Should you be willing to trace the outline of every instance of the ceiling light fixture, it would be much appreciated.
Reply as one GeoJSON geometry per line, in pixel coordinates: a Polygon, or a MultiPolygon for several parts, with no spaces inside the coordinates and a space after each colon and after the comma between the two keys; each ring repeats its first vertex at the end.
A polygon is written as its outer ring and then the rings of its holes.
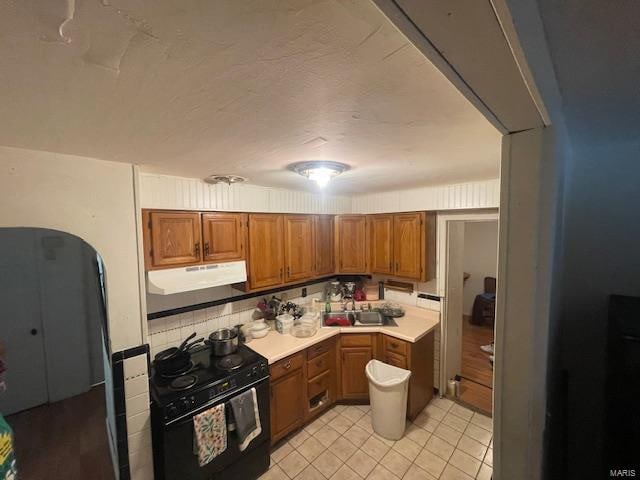
{"type": "Polygon", "coordinates": [[[316,182],[319,187],[322,188],[326,186],[332,178],[350,169],[348,165],[339,162],[327,161],[307,161],[303,162],[299,162],[292,165],[289,168],[300,175],[306,177],[311,180],[316,182]]]}
{"type": "Polygon", "coordinates": [[[249,180],[245,177],[234,175],[211,175],[203,179],[206,183],[213,184],[225,183],[229,185],[239,183],[243,183],[249,180]]]}

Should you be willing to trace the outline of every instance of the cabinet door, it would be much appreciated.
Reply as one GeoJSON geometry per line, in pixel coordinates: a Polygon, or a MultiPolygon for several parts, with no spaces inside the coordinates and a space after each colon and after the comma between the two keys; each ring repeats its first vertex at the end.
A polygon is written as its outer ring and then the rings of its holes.
{"type": "Polygon", "coordinates": [[[316,262],[316,276],[332,275],[335,271],[334,258],[334,245],[335,241],[334,230],[334,217],[329,215],[321,215],[315,217],[316,262]]]}
{"type": "Polygon", "coordinates": [[[414,212],[394,215],[394,275],[400,277],[420,280],[423,274],[424,242],[423,228],[424,216],[424,212],[414,212]]]}
{"type": "Polygon", "coordinates": [[[284,229],[285,269],[285,282],[289,282],[303,280],[312,277],[314,273],[315,253],[315,245],[313,217],[309,215],[286,215],[284,218],[284,229]]]}
{"type": "Polygon", "coordinates": [[[273,286],[283,283],[284,279],[283,272],[284,268],[283,235],[283,220],[282,215],[266,214],[250,214],[249,219],[249,280],[251,288],[259,288],[273,286]]]}
{"type": "Polygon", "coordinates": [[[345,399],[351,399],[356,400],[363,399],[367,399],[369,395],[368,382],[365,372],[366,365],[374,356],[372,347],[347,347],[341,349],[341,375],[342,397],[345,399]]]}
{"type": "Polygon", "coordinates": [[[202,215],[203,237],[203,258],[205,262],[220,262],[237,260],[241,260],[245,258],[245,247],[244,247],[246,232],[247,215],[239,213],[205,213],[202,215]]]}
{"type": "Polygon", "coordinates": [[[298,369],[290,374],[278,380],[271,383],[271,439],[273,443],[302,424],[304,413],[304,398],[305,394],[303,373],[302,369],[298,369]]]}
{"type": "Polygon", "coordinates": [[[337,234],[338,239],[337,244],[338,249],[339,269],[340,273],[366,273],[367,269],[367,245],[366,222],[366,216],[362,215],[345,215],[338,217],[337,226],[338,231],[337,234]]]}
{"type": "Polygon", "coordinates": [[[201,222],[200,213],[172,212],[149,212],[150,239],[151,237],[150,256],[152,267],[177,267],[186,265],[197,264],[201,262],[201,222]]]}
{"type": "Polygon", "coordinates": [[[394,220],[393,215],[373,215],[369,217],[370,231],[370,244],[371,272],[374,273],[388,274],[392,275],[394,271],[393,266],[393,248],[394,220]]]}
{"type": "Polygon", "coordinates": [[[385,352],[384,358],[384,362],[390,365],[400,368],[407,369],[407,360],[405,356],[399,355],[392,352],[385,352]]]}

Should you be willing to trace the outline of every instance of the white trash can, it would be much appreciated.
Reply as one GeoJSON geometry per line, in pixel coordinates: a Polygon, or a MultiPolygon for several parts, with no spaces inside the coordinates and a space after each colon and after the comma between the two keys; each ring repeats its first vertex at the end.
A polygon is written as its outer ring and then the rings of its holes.
{"type": "Polygon", "coordinates": [[[369,389],[372,414],[372,422],[373,430],[382,437],[392,440],[402,439],[405,429],[408,387],[408,382],[411,375],[410,371],[389,365],[377,360],[370,360],[366,366],[366,374],[369,381],[369,389]]]}

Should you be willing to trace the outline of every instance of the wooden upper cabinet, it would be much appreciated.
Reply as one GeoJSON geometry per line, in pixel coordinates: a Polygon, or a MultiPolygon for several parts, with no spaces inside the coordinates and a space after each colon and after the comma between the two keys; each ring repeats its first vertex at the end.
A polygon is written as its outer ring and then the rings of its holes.
{"type": "Polygon", "coordinates": [[[302,280],[310,278],[314,275],[315,257],[314,217],[310,215],[284,215],[284,234],[285,282],[289,282],[302,280]]]}
{"type": "Polygon", "coordinates": [[[334,244],[335,240],[334,229],[334,217],[330,215],[319,215],[314,217],[315,225],[315,247],[316,257],[315,264],[317,276],[330,275],[335,272],[335,265],[334,244]]]}
{"type": "Polygon", "coordinates": [[[246,235],[247,215],[240,213],[202,213],[203,259],[206,262],[223,262],[228,261],[241,260],[245,258],[245,247],[246,235]]]}
{"type": "Polygon", "coordinates": [[[394,254],[393,248],[394,242],[394,215],[373,215],[369,217],[370,233],[370,244],[371,272],[382,274],[394,274],[393,256],[394,254]]]}
{"type": "Polygon", "coordinates": [[[249,214],[249,284],[252,289],[274,286],[284,282],[283,216],[275,214],[249,214]]]}
{"type": "Polygon", "coordinates": [[[337,249],[338,269],[339,273],[354,274],[367,272],[367,253],[368,249],[367,242],[367,220],[365,215],[342,215],[337,217],[337,249]]]}
{"type": "Polygon", "coordinates": [[[201,222],[200,213],[192,212],[144,211],[143,216],[145,227],[145,255],[148,269],[159,268],[177,267],[201,263],[202,258],[201,245],[201,222]]]}
{"type": "Polygon", "coordinates": [[[425,216],[425,212],[411,212],[411,213],[394,214],[394,275],[400,277],[421,280],[424,272],[425,244],[424,228],[425,216]]]}

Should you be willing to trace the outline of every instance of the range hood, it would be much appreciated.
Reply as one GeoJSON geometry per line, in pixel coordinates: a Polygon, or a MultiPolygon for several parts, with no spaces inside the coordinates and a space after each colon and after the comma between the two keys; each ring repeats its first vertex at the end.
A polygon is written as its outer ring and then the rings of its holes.
{"type": "Polygon", "coordinates": [[[152,294],[167,295],[209,288],[247,281],[246,266],[245,260],[233,262],[151,271],[147,272],[147,291],[152,294]]]}

